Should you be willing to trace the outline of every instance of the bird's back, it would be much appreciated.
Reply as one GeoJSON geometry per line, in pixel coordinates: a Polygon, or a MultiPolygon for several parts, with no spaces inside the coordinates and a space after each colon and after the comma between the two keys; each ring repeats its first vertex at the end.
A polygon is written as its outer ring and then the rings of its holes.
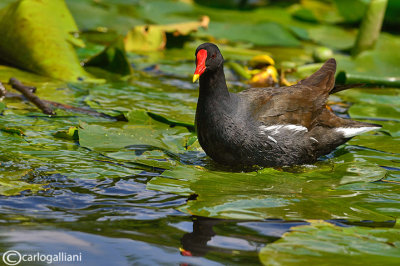
{"type": "Polygon", "coordinates": [[[260,143],[268,143],[278,154],[282,154],[283,159],[276,156],[276,165],[282,165],[282,160],[286,164],[294,164],[305,163],[314,161],[319,157],[326,154],[356,135],[380,127],[379,125],[366,123],[340,118],[327,108],[326,103],[330,93],[334,90],[336,63],[335,59],[330,59],[314,74],[292,86],[275,88],[253,88],[239,93],[242,111],[247,114],[249,123],[253,125],[259,133],[260,148],[264,147],[260,143]]]}

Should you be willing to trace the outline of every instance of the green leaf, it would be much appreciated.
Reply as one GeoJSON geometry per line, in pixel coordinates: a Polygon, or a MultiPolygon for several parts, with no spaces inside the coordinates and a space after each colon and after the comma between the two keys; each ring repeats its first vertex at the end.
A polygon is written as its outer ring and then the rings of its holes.
{"type": "Polygon", "coordinates": [[[74,32],[78,31],[76,25],[63,0],[45,0],[41,1],[23,0],[19,0],[0,11],[0,36],[2,36],[0,43],[0,58],[10,64],[30,71],[42,75],[68,81],[76,81],[80,78],[86,78],[89,76],[82,68],[74,50],[74,45],[84,46],[83,42],[75,37],[74,32]]]}
{"type": "Polygon", "coordinates": [[[350,23],[357,22],[361,20],[365,14],[368,4],[370,0],[354,0],[350,1],[346,0],[334,0],[335,3],[340,14],[344,19],[345,21],[350,23]]]}
{"type": "Polygon", "coordinates": [[[48,77],[41,76],[37,74],[35,74],[22,70],[13,67],[2,65],[0,65],[0,82],[8,83],[10,78],[12,77],[16,77],[23,83],[27,82],[31,83],[40,84],[48,82],[53,82],[59,84],[65,84],[60,81],[52,79],[48,77]]]}
{"type": "Polygon", "coordinates": [[[0,102],[0,114],[4,113],[3,112],[6,108],[6,104],[4,102],[0,102]]]}
{"type": "Polygon", "coordinates": [[[6,169],[2,169],[0,172],[0,195],[8,196],[12,196],[19,195],[23,191],[30,191],[34,193],[38,192],[40,190],[44,190],[43,186],[47,184],[36,184],[28,183],[20,179],[30,171],[24,170],[20,170],[10,171],[6,169]]]}
{"type": "Polygon", "coordinates": [[[386,171],[373,164],[355,161],[351,162],[348,157],[340,157],[334,160],[338,162],[332,165],[325,163],[318,164],[315,168],[301,168],[294,173],[267,168],[257,172],[237,173],[209,170],[193,166],[179,166],[164,172],[161,176],[153,178],[147,185],[147,189],[153,189],[187,196],[194,193],[198,195],[196,199],[188,201],[186,205],[179,207],[181,211],[195,215],[218,218],[235,219],[257,219],[274,218],[295,220],[300,219],[337,219],[360,220],[368,219],[376,221],[383,221],[391,219],[385,212],[372,211],[373,207],[365,208],[363,204],[369,204],[376,207],[381,202],[373,200],[374,196],[373,188],[357,190],[352,190],[342,186],[355,183],[365,184],[369,182],[379,180],[385,177],[386,171]]]}
{"type": "Polygon", "coordinates": [[[151,112],[147,112],[148,115],[155,120],[169,125],[172,126],[181,126],[186,127],[189,131],[193,132],[195,131],[195,127],[193,123],[186,123],[181,121],[173,120],[175,119],[170,119],[161,115],[151,112]]]}
{"type": "Polygon", "coordinates": [[[166,43],[166,36],[164,31],[160,28],[154,25],[143,26],[136,26],[130,30],[127,34],[125,38],[125,44],[126,50],[131,52],[140,51],[144,52],[161,50],[165,47],[166,43]]]}
{"type": "Polygon", "coordinates": [[[231,22],[229,23],[215,22],[211,20],[208,31],[203,30],[199,31],[199,36],[204,36],[211,35],[219,39],[226,39],[230,41],[239,41],[252,43],[256,45],[273,46],[284,46],[288,47],[299,46],[300,42],[287,30],[279,24],[272,22],[261,22],[256,24],[231,22]]]}
{"type": "Polygon", "coordinates": [[[52,135],[56,136],[54,137],[61,138],[71,140],[79,140],[78,129],[77,127],[71,127],[67,130],[58,131],[52,135]]]}
{"type": "Polygon", "coordinates": [[[93,30],[97,29],[101,31],[115,31],[119,34],[125,35],[132,26],[139,25],[146,23],[143,20],[139,19],[136,13],[136,7],[130,2],[124,5],[120,5],[109,3],[103,1],[97,2],[90,0],[66,0],[67,4],[80,30],[93,30]]]}
{"type": "Polygon", "coordinates": [[[369,148],[380,151],[383,151],[389,153],[393,153],[400,154],[400,145],[395,145],[392,143],[400,141],[400,137],[382,136],[375,136],[367,135],[365,136],[358,136],[352,139],[349,143],[351,145],[357,145],[369,148]]]}
{"type": "Polygon", "coordinates": [[[308,225],[292,227],[290,232],[284,234],[281,239],[262,248],[259,255],[261,262],[265,265],[372,265],[397,265],[400,259],[400,229],[382,228],[344,227],[338,227],[328,223],[315,221],[308,225]]]}
{"type": "Polygon", "coordinates": [[[397,52],[400,48],[400,38],[386,33],[381,33],[381,34],[374,50],[368,50],[361,53],[356,57],[354,59],[348,56],[338,55],[335,56],[338,61],[337,80],[340,83],[363,83],[388,86],[393,87],[400,87],[399,63],[400,56],[397,52]]]}
{"type": "Polygon", "coordinates": [[[346,30],[340,27],[328,25],[319,25],[308,29],[309,37],[310,39],[319,44],[335,49],[339,50],[343,50],[350,49],[353,45],[355,41],[356,35],[356,31],[351,29],[350,30],[346,30]]]}
{"type": "MultiPolygon", "coordinates": [[[[178,37],[187,36],[191,34],[192,32],[196,32],[200,27],[204,28],[208,28],[209,18],[204,15],[200,21],[187,21],[179,23],[168,24],[164,25],[146,25],[136,26],[129,31],[125,38],[125,46],[127,51],[131,51],[135,52],[139,51],[146,52],[160,50],[166,47],[167,38],[169,43],[172,39],[178,37]]],[[[177,46],[182,46],[184,41],[182,38],[176,41],[180,44],[177,46]]]]}
{"type": "Polygon", "coordinates": [[[85,66],[94,67],[98,67],[106,70],[110,72],[115,73],[122,75],[129,75],[133,73],[133,70],[129,62],[126,54],[123,39],[121,35],[117,39],[108,46],[101,52],[93,57],[89,58],[85,64],[85,66]]]}
{"type": "Polygon", "coordinates": [[[134,146],[146,146],[150,149],[154,147],[162,150],[166,150],[173,153],[178,152],[184,152],[186,148],[187,139],[193,135],[182,127],[171,128],[166,125],[160,124],[147,124],[149,125],[131,124],[125,125],[122,129],[116,128],[108,128],[97,125],[89,125],[81,122],[79,130],[79,142],[81,146],[98,151],[115,151],[134,146]]]}
{"type": "Polygon", "coordinates": [[[177,122],[189,125],[193,125],[195,113],[195,108],[197,97],[195,90],[188,91],[184,91],[176,86],[172,86],[161,82],[162,80],[153,77],[149,79],[140,76],[141,82],[152,82],[153,86],[142,86],[143,83],[130,85],[122,84],[117,84],[114,86],[104,85],[106,86],[97,86],[89,91],[90,96],[85,98],[85,101],[91,106],[102,112],[113,110],[128,112],[134,109],[142,109],[170,120],[170,124],[177,122]],[[96,102],[93,106],[91,101],[96,102]]]}
{"type": "Polygon", "coordinates": [[[369,119],[374,117],[378,117],[381,119],[386,119],[394,121],[400,122],[400,106],[383,105],[375,104],[376,105],[357,104],[350,107],[349,112],[352,118],[365,119],[369,119]]]}
{"type": "Polygon", "coordinates": [[[291,7],[292,15],[296,18],[307,21],[315,22],[336,23],[343,22],[343,17],[339,13],[335,5],[330,1],[306,0],[302,0],[300,5],[295,5],[291,7]]]}

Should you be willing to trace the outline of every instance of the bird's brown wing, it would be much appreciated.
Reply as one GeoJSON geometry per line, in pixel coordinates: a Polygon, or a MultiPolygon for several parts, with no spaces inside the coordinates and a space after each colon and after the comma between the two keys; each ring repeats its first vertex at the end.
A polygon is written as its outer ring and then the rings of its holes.
{"type": "Polygon", "coordinates": [[[320,114],[326,109],[326,102],[330,92],[334,86],[334,76],[336,67],[336,63],[334,59],[330,59],[316,72],[309,77],[301,81],[297,84],[289,87],[257,89],[251,89],[241,93],[241,97],[247,102],[248,110],[252,117],[265,124],[273,125],[284,124],[288,124],[301,125],[310,129],[315,122],[320,114]]]}

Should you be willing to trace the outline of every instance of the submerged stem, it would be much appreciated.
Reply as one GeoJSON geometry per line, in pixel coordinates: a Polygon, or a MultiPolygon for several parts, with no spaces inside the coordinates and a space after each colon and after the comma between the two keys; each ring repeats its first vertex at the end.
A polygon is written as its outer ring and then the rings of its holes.
{"type": "Polygon", "coordinates": [[[369,4],[364,17],[361,24],[360,29],[358,33],[357,39],[352,51],[352,55],[356,56],[363,51],[373,48],[379,36],[387,4],[387,0],[371,0],[370,4],[369,4]]]}

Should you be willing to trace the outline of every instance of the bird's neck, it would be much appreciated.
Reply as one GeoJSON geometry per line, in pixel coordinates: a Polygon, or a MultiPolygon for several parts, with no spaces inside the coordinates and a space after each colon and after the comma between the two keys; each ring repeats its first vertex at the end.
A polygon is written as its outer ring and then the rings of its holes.
{"type": "Polygon", "coordinates": [[[230,96],[226,83],[223,65],[217,68],[217,70],[204,73],[200,78],[199,99],[203,100],[211,98],[217,100],[229,100],[230,96]]]}

